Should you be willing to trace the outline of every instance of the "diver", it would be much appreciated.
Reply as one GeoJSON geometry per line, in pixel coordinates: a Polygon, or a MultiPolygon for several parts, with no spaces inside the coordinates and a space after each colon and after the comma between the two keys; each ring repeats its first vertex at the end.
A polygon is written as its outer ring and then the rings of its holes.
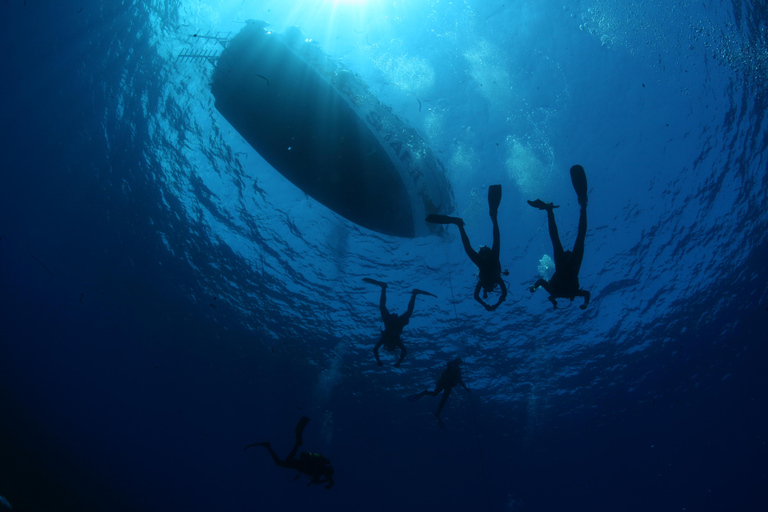
{"type": "Polygon", "coordinates": [[[379,349],[383,344],[387,351],[391,352],[399,348],[401,352],[400,359],[393,365],[398,369],[406,355],[407,351],[400,337],[403,329],[408,323],[414,309],[416,296],[420,294],[436,297],[436,296],[428,292],[418,289],[414,289],[411,294],[411,298],[407,310],[404,314],[399,316],[393,313],[389,313],[386,307],[386,292],[387,284],[370,278],[362,278],[365,282],[376,285],[381,287],[380,304],[380,310],[384,326],[384,330],[380,339],[374,347],[373,351],[378,365],[384,366],[379,357],[379,349]]]}
{"type": "Polygon", "coordinates": [[[577,194],[580,210],[577,238],[572,251],[564,251],[560,241],[556,224],[553,209],[558,207],[551,203],[546,203],[539,199],[528,202],[531,206],[547,212],[549,232],[554,250],[555,273],[548,282],[542,278],[538,279],[534,285],[529,288],[532,293],[539,287],[543,287],[549,294],[549,299],[555,308],[558,308],[556,298],[567,298],[573,301],[575,297],[584,297],[584,302],[580,307],[582,311],[586,309],[590,299],[590,292],[580,289],[578,276],[584,253],[584,244],[587,226],[587,217],[586,213],[587,201],[587,181],[584,169],[579,165],[574,165],[570,170],[573,187],[577,194]]]}
{"type": "Polygon", "coordinates": [[[442,410],[450,394],[453,387],[460,385],[469,393],[469,389],[465,384],[462,379],[460,366],[463,362],[459,357],[447,363],[447,368],[443,370],[436,384],[434,391],[425,390],[419,393],[408,396],[408,400],[412,402],[416,402],[425,395],[436,396],[442,391],[443,395],[437,410],[434,414],[437,419],[440,428],[444,428],[443,422],[440,416],[442,410]]]}
{"type": "Polygon", "coordinates": [[[295,431],[295,444],[285,460],[281,460],[277,454],[272,448],[270,442],[253,443],[245,447],[244,450],[256,446],[263,446],[268,450],[274,461],[277,466],[286,468],[295,469],[300,473],[293,478],[296,480],[300,477],[302,473],[311,477],[310,482],[306,485],[328,483],[324,488],[331,489],[334,484],[333,473],[334,475],[334,469],[329,459],[318,453],[307,452],[303,452],[299,455],[299,459],[295,458],[297,450],[303,443],[303,431],[310,419],[307,417],[302,417],[297,424],[295,431]]]}
{"type": "MultiPolygon", "coordinates": [[[[502,272],[500,260],[500,234],[497,219],[498,208],[501,200],[502,190],[501,185],[491,185],[488,190],[489,213],[493,224],[493,243],[492,248],[481,246],[479,251],[475,251],[470,243],[464,227],[464,220],[458,217],[431,214],[426,217],[427,222],[439,224],[455,224],[459,229],[464,248],[471,261],[476,264],[479,270],[479,279],[474,291],[474,298],[489,311],[493,311],[506,299],[507,293],[506,286],[501,276],[502,272]],[[497,304],[489,305],[483,299],[488,299],[488,293],[496,289],[496,285],[500,286],[501,294],[497,304]],[[484,292],[481,300],[480,293],[481,288],[484,292]]],[[[504,271],[504,275],[508,275],[508,271],[504,271]]]]}

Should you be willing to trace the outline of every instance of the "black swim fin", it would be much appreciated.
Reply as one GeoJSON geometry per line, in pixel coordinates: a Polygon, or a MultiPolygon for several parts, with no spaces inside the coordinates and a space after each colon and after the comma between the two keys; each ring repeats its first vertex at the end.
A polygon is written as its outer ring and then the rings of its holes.
{"type": "Polygon", "coordinates": [[[419,294],[431,296],[436,298],[437,296],[429,292],[423,291],[425,290],[414,289],[412,292],[412,294],[419,294]]]}
{"type": "Polygon", "coordinates": [[[379,286],[386,287],[387,285],[386,283],[369,278],[363,278],[363,281],[367,283],[372,284],[379,286]]]}
{"type": "Polygon", "coordinates": [[[413,394],[408,396],[407,398],[409,402],[415,402],[419,400],[422,396],[421,392],[416,394],[413,394]]]}
{"type": "Polygon", "coordinates": [[[537,199],[533,201],[527,200],[528,204],[533,207],[542,210],[547,210],[555,208],[557,208],[560,206],[556,206],[552,204],[554,203],[546,203],[539,199],[537,199]]]}
{"type": "Polygon", "coordinates": [[[502,185],[490,185],[488,191],[488,198],[489,208],[492,216],[496,213],[500,204],[502,195],[502,185]]]}
{"type": "Polygon", "coordinates": [[[426,222],[438,224],[449,224],[464,225],[463,219],[456,217],[447,216],[447,215],[430,214],[425,218],[426,222]]]}
{"type": "Polygon", "coordinates": [[[244,450],[246,450],[252,447],[258,446],[269,447],[267,448],[271,447],[271,443],[269,442],[262,442],[258,443],[253,443],[245,447],[244,450]]]}
{"type": "Polygon", "coordinates": [[[585,172],[582,166],[578,165],[573,165],[570,170],[570,173],[573,186],[577,194],[579,203],[582,207],[586,207],[588,199],[587,192],[587,180],[585,172]]]}

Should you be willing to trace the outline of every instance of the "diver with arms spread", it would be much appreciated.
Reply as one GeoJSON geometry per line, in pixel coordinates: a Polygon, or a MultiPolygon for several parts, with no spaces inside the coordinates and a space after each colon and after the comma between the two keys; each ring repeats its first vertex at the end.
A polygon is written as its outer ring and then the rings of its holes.
{"type": "Polygon", "coordinates": [[[463,245],[466,253],[479,270],[479,280],[474,291],[474,298],[489,311],[493,311],[506,299],[507,293],[506,286],[501,276],[502,272],[500,260],[500,234],[497,219],[498,208],[500,204],[502,192],[501,185],[491,185],[488,190],[489,213],[493,224],[493,244],[491,248],[483,246],[478,251],[474,250],[465,231],[463,218],[432,214],[426,217],[427,222],[439,224],[455,224],[459,229],[463,245]],[[496,304],[490,305],[483,300],[488,298],[488,293],[493,291],[498,284],[502,293],[496,304]],[[483,292],[483,298],[479,297],[481,288],[483,292]]]}
{"type": "Polygon", "coordinates": [[[586,209],[587,205],[587,181],[584,169],[579,165],[574,165],[570,171],[573,186],[577,194],[580,210],[577,238],[572,251],[564,251],[560,241],[556,224],[553,209],[559,207],[550,203],[546,203],[539,199],[528,202],[531,206],[547,212],[549,232],[554,250],[555,273],[549,281],[541,278],[529,289],[533,293],[539,287],[544,288],[549,294],[549,300],[557,309],[557,298],[567,298],[573,301],[575,297],[584,297],[584,303],[580,306],[582,310],[586,309],[590,299],[590,292],[580,289],[578,275],[583,258],[587,221],[586,209]]]}
{"type": "Polygon", "coordinates": [[[434,297],[436,296],[426,291],[415,289],[412,292],[407,311],[401,315],[389,312],[386,307],[386,292],[387,284],[370,278],[362,278],[365,282],[376,285],[381,287],[380,304],[380,309],[382,320],[384,324],[384,330],[380,339],[374,347],[373,351],[378,365],[384,366],[379,357],[379,349],[383,344],[387,351],[393,352],[396,349],[400,349],[401,353],[400,357],[394,366],[399,367],[406,355],[407,351],[400,337],[403,329],[408,323],[414,309],[416,296],[420,294],[427,295],[434,297]]]}

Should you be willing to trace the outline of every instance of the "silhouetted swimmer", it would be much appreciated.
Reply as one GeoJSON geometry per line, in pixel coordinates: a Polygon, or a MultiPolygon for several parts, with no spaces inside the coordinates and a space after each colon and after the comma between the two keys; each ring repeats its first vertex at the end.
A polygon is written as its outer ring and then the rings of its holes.
{"type": "Polygon", "coordinates": [[[455,224],[459,229],[463,245],[466,253],[479,270],[479,280],[474,291],[474,299],[484,306],[487,311],[493,311],[506,299],[507,293],[506,286],[501,276],[502,272],[500,261],[500,234],[497,219],[497,215],[502,193],[501,185],[491,185],[488,191],[489,212],[493,225],[493,244],[491,248],[483,246],[477,252],[472,248],[464,227],[464,220],[458,217],[431,214],[426,217],[426,222],[441,224],[455,224]],[[497,303],[493,305],[487,304],[483,299],[488,299],[488,293],[493,291],[498,284],[502,292],[497,303]],[[480,293],[481,288],[484,292],[481,300],[480,293]]]}
{"type": "Polygon", "coordinates": [[[577,195],[580,206],[580,216],[579,220],[577,238],[572,251],[564,251],[560,241],[556,224],[553,209],[559,207],[549,203],[545,203],[539,199],[527,202],[533,207],[547,211],[549,232],[554,250],[555,273],[548,282],[541,277],[529,290],[533,293],[538,287],[542,287],[550,294],[549,299],[555,308],[557,308],[556,298],[567,298],[573,301],[575,297],[584,297],[584,303],[579,307],[583,310],[587,308],[590,298],[590,292],[580,289],[578,276],[584,253],[584,244],[587,226],[587,217],[586,213],[587,201],[587,182],[584,170],[580,165],[574,165],[570,170],[572,182],[577,195]]]}
{"type": "Polygon", "coordinates": [[[427,295],[434,297],[436,296],[420,289],[414,289],[411,294],[411,298],[407,310],[404,314],[399,316],[393,313],[389,313],[386,307],[386,292],[387,284],[370,278],[362,278],[365,282],[376,285],[381,287],[380,304],[380,310],[384,326],[384,330],[380,339],[374,347],[373,351],[377,362],[379,366],[383,365],[379,357],[379,349],[383,344],[387,351],[391,352],[397,349],[401,351],[400,357],[394,366],[399,367],[406,355],[407,351],[401,340],[400,336],[404,327],[408,324],[414,308],[416,296],[420,294],[427,295]]]}
{"type": "Polygon", "coordinates": [[[434,414],[438,421],[439,426],[443,428],[443,423],[440,414],[450,394],[453,387],[460,385],[469,393],[469,389],[465,384],[462,379],[460,366],[463,362],[459,357],[447,363],[447,367],[442,372],[436,384],[434,391],[426,390],[416,394],[408,396],[408,400],[412,402],[416,402],[425,395],[436,396],[442,391],[443,395],[437,410],[434,414]]]}
{"type": "Polygon", "coordinates": [[[291,451],[288,455],[285,460],[281,460],[277,454],[272,448],[270,442],[253,443],[245,447],[244,450],[256,446],[261,446],[266,448],[269,452],[277,466],[296,470],[300,473],[293,478],[296,480],[303,474],[310,476],[312,480],[306,485],[329,483],[324,487],[329,490],[334,484],[333,473],[334,475],[334,469],[329,459],[318,453],[306,452],[302,452],[297,460],[296,455],[297,450],[303,443],[303,431],[310,419],[307,417],[302,417],[297,424],[295,431],[296,438],[295,443],[291,451]]]}

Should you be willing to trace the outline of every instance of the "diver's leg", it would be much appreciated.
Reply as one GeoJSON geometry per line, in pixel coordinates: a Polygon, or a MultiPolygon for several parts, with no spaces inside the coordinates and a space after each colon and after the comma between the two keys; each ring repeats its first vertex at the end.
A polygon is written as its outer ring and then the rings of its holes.
{"type": "Polygon", "coordinates": [[[296,442],[296,446],[301,446],[303,443],[303,431],[308,423],[310,422],[310,418],[303,415],[298,422],[295,429],[296,442]]]}
{"type": "Polygon", "coordinates": [[[552,208],[547,208],[548,227],[551,240],[553,246],[555,265],[556,268],[562,268],[564,251],[560,240],[553,210],[552,208]]]}
{"type": "Polygon", "coordinates": [[[299,447],[303,444],[303,431],[311,419],[305,416],[299,419],[299,421],[296,426],[295,431],[295,443],[291,451],[287,457],[286,462],[293,460],[299,447]]]}
{"type": "Polygon", "coordinates": [[[580,307],[580,309],[585,310],[587,307],[589,303],[591,295],[589,291],[585,290],[579,289],[575,295],[575,296],[579,296],[584,298],[584,302],[580,307]]]}
{"type": "Polygon", "coordinates": [[[428,391],[422,391],[422,392],[415,394],[410,395],[406,398],[410,401],[413,402],[420,400],[424,395],[428,391]]]}
{"type": "Polygon", "coordinates": [[[493,242],[492,251],[495,257],[498,258],[500,253],[500,237],[497,219],[498,208],[500,204],[502,192],[501,185],[490,185],[488,192],[489,212],[493,225],[493,242]]]}
{"type": "Polygon", "coordinates": [[[395,345],[400,349],[401,353],[401,354],[399,359],[394,366],[399,368],[399,367],[406,356],[407,352],[407,351],[404,345],[401,340],[398,340],[398,343],[395,345]]]}
{"type": "Polygon", "coordinates": [[[262,442],[260,443],[256,443],[249,445],[245,448],[246,450],[251,447],[257,446],[261,446],[266,448],[269,452],[275,464],[276,465],[282,467],[287,467],[285,461],[281,460],[276,452],[272,448],[270,442],[262,442]]]}
{"type": "Polygon", "coordinates": [[[587,227],[587,222],[586,205],[581,207],[576,241],[573,250],[573,261],[574,275],[578,275],[583,258],[585,243],[585,238],[587,227]]]}
{"type": "Polygon", "coordinates": [[[416,296],[417,296],[419,292],[418,290],[414,290],[411,295],[411,297],[406,311],[401,317],[401,321],[408,322],[413,312],[415,305],[416,296]]]}
{"type": "Polygon", "coordinates": [[[491,217],[493,225],[493,238],[492,253],[495,259],[499,259],[500,255],[500,233],[497,218],[496,212],[492,211],[491,217]]]}
{"type": "Polygon", "coordinates": [[[442,398],[437,410],[435,414],[439,417],[444,406],[451,392],[452,388],[447,386],[444,390],[442,398]]]}
{"type": "Polygon", "coordinates": [[[382,345],[384,341],[384,337],[382,335],[382,338],[378,341],[373,350],[378,366],[382,366],[383,364],[380,360],[379,354],[379,350],[382,345]]]}
{"type": "Polygon", "coordinates": [[[408,400],[413,402],[417,401],[425,395],[436,396],[443,390],[442,386],[438,385],[434,391],[426,390],[416,394],[408,396],[408,400]]]}
{"type": "Polygon", "coordinates": [[[442,385],[438,384],[435,389],[436,390],[431,391],[427,390],[422,393],[427,394],[434,397],[444,390],[444,388],[442,385]]]}
{"type": "Polygon", "coordinates": [[[388,315],[388,311],[386,307],[386,285],[382,285],[381,287],[380,302],[380,312],[382,316],[382,319],[385,319],[388,315]]]}

